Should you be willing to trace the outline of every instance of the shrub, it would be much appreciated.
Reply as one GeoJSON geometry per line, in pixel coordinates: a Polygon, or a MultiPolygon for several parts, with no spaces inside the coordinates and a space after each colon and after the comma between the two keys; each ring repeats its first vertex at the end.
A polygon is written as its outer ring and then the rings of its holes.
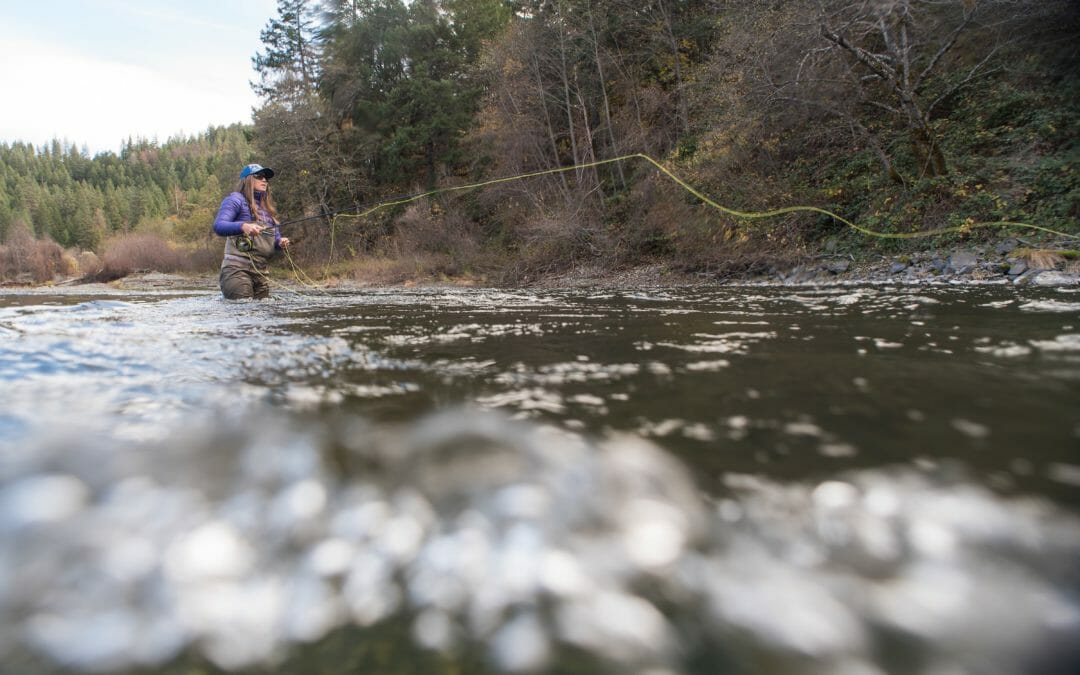
{"type": "Polygon", "coordinates": [[[78,272],[84,277],[92,277],[98,274],[102,268],[102,264],[100,259],[97,255],[90,251],[81,251],[76,256],[76,260],[78,272]]]}
{"type": "Polygon", "coordinates": [[[96,277],[101,281],[111,281],[139,271],[175,272],[188,270],[191,266],[190,257],[157,234],[147,233],[134,233],[117,236],[106,243],[101,268],[96,277]]]}
{"type": "Polygon", "coordinates": [[[188,250],[186,254],[187,260],[186,271],[215,271],[219,268],[222,258],[222,247],[199,246],[188,250]]]}
{"type": "Polygon", "coordinates": [[[65,276],[73,276],[79,273],[79,266],[78,261],[74,253],[69,251],[62,251],[60,269],[60,273],[65,276]]]}
{"type": "MultiPolygon", "coordinates": [[[[401,261],[401,266],[393,266],[392,272],[384,269],[382,274],[399,275],[407,273],[407,278],[429,277],[433,278],[484,275],[500,263],[502,256],[496,255],[486,246],[483,226],[477,223],[467,214],[469,203],[465,200],[432,201],[425,199],[411,204],[393,219],[392,234],[384,237],[375,250],[373,258],[388,258],[401,261]]],[[[361,265],[368,268],[369,262],[365,261],[361,265]]],[[[353,258],[358,256],[352,248],[353,258]]]]}
{"type": "Polygon", "coordinates": [[[0,279],[22,283],[44,283],[50,281],[59,273],[65,271],[64,252],[60,245],[49,239],[36,239],[29,233],[29,228],[17,222],[9,233],[6,245],[0,246],[0,279]]]}
{"type": "Polygon", "coordinates": [[[526,221],[518,228],[522,241],[514,263],[509,268],[501,270],[500,283],[526,283],[544,276],[563,273],[585,264],[594,264],[603,258],[604,251],[610,248],[610,242],[588,212],[583,209],[576,212],[567,207],[547,214],[540,214],[526,221]]]}

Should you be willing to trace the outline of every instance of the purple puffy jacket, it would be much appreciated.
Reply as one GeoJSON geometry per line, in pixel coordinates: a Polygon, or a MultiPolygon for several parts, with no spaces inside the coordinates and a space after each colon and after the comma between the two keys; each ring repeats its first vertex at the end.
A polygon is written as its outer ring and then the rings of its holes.
{"type": "MultiPolygon", "coordinates": [[[[242,225],[249,222],[255,222],[245,198],[240,192],[232,192],[223,199],[213,226],[214,232],[221,236],[233,236],[243,234],[242,225]]],[[[280,248],[281,234],[277,224],[266,210],[261,207],[261,198],[263,193],[255,192],[256,201],[260,206],[261,217],[258,222],[274,228],[275,248],[280,248]]]]}

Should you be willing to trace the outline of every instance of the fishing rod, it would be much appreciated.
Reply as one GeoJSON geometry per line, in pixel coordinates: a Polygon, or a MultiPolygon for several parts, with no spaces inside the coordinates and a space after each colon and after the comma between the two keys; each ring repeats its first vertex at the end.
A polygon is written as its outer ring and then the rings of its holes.
{"type": "Polygon", "coordinates": [[[329,211],[322,213],[289,220],[281,222],[276,226],[281,227],[317,219],[325,219],[330,220],[334,217],[339,215],[357,213],[372,208],[377,209],[384,205],[409,202],[442,190],[427,191],[405,194],[362,203],[358,205],[329,211]]]}

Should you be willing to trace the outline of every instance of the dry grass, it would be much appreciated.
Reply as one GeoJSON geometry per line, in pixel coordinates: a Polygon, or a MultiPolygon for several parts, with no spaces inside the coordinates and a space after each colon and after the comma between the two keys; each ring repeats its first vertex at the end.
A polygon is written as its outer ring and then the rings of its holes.
{"type": "Polygon", "coordinates": [[[376,285],[387,284],[399,284],[415,278],[417,274],[415,264],[411,261],[405,259],[369,258],[356,265],[351,271],[351,277],[355,280],[376,285]]]}
{"type": "Polygon", "coordinates": [[[221,249],[203,247],[191,249],[179,248],[158,235],[145,233],[125,235],[109,240],[101,257],[90,251],[66,250],[49,239],[34,239],[24,227],[8,237],[8,243],[0,246],[0,281],[24,284],[41,284],[54,281],[59,278],[80,276],[87,280],[111,281],[139,271],[177,272],[212,271],[221,263],[221,249]]]}
{"type": "Polygon", "coordinates": [[[1060,265],[1065,262],[1066,258],[1060,251],[1041,249],[1025,249],[1019,257],[1022,257],[1030,268],[1044,270],[1056,269],[1060,265]]]}

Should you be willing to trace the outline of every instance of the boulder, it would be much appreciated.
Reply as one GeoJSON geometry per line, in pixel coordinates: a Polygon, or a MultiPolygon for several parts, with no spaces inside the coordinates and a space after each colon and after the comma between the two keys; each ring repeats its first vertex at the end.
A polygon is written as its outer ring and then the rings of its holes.
{"type": "Polygon", "coordinates": [[[1010,253],[1018,248],[1019,244],[1017,240],[1013,238],[1008,238],[998,243],[994,250],[1000,255],[1004,255],[1010,253]]]}
{"type": "Polygon", "coordinates": [[[1011,263],[1007,272],[1008,275],[1013,277],[1021,275],[1028,270],[1028,265],[1023,259],[1010,259],[1009,262],[1011,263]]]}
{"type": "Polygon", "coordinates": [[[1080,274],[1051,270],[1047,270],[1038,275],[1032,282],[1035,286],[1071,286],[1080,284],[1080,274]]]}
{"type": "Polygon", "coordinates": [[[845,272],[849,269],[851,264],[850,260],[844,259],[838,259],[836,260],[832,260],[827,263],[826,268],[831,274],[839,274],[845,272]]]}
{"type": "Polygon", "coordinates": [[[978,260],[974,253],[967,251],[958,251],[949,256],[948,263],[946,267],[946,271],[956,274],[964,274],[969,273],[978,266],[978,260]]]}

